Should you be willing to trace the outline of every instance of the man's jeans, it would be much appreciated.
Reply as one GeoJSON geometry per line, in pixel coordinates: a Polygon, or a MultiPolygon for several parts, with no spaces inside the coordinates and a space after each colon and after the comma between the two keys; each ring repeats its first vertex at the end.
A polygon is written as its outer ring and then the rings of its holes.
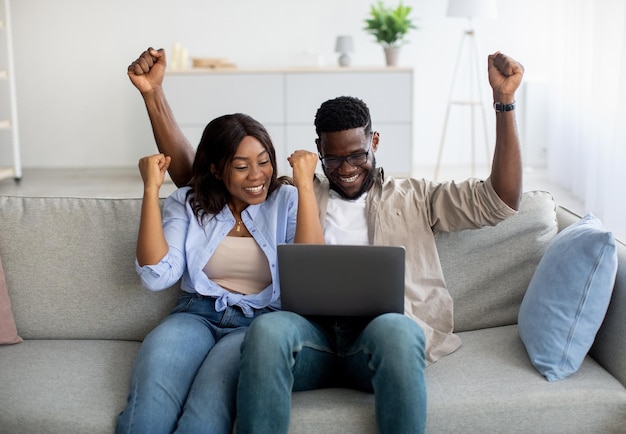
{"type": "Polygon", "coordinates": [[[240,363],[240,347],[246,330],[253,318],[246,318],[238,308],[228,308],[222,312],[216,312],[213,298],[184,293],[179,299],[176,308],[145,338],[133,368],[127,406],[118,418],[116,433],[171,433],[176,431],[184,433],[231,433],[235,416],[235,396],[240,363]]]}
{"type": "Polygon", "coordinates": [[[423,331],[412,319],[400,314],[385,314],[371,320],[358,318],[306,318],[291,312],[274,312],[257,318],[249,328],[242,347],[241,371],[237,394],[237,433],[262,433],[273,434],[288,433],[291,405],[291,392],[328,387],[348,387],[375,393],[376,417],[379,430],[383,433],[423,433],[426,420],[426,391],[424,378],[425,358],[424,354],[425,338],[423,331]]]}

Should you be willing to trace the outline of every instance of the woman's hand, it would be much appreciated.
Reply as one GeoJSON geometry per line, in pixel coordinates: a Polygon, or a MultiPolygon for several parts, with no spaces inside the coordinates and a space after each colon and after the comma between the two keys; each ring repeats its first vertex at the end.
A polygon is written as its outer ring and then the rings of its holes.
{"type": "Polygon", "coordinates": [[[161,187],[164,181],[166,172],[171,162],[171,157],[160,154],[154,154],[156,155],[147,156],[140,159],[138,165],[139,169],[144,185],[144,191],[154,188],[158,191],[161,187]]]}
{"type": "Polygon", "coordinates": [[[318,158],[317,154],[304,150],[297,150],[291,154],[288,158],[289,163],[293,170],[293,178],[294,184],[298,189],[303,188],[313,187],[313,180],[317,164],[318,158]]]}
{"type": "Polygon", "coordinates": [[[296,231],[294,241],[297,243],[315,243],[324,244],[324,240],[314,188],[313,180],[318,159],[317,154],[303,150],[297,150],[288,157],[288,161],[293,169],[293,180],[298,192],[298,205],[296,231]]]}
{"type": "Polygon", "coordinates": [[[139,227],[136,251],[138,263],[142,266],[149,264],[152,265],[156,264],[168,253],[168,245],[165,238],[162,226],[162,221],[159,200],[159,192],[164,180],[165,174],[171,161],[170,157],[163,154],[157,154],[140,158],[138,165],[144,184],[144,189],[140,223],[139,227]]]}

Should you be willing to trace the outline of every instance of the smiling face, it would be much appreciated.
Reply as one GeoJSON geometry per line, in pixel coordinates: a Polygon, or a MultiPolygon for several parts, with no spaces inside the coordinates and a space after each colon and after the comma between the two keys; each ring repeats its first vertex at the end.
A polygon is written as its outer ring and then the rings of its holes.
{"type": "Polygon", "coordinates": [[[205,128],[196,151],[193,167],[193,175],[190,183],[191,191],[189,199],[195,214],[199,221],[221,211],[228,204],[232,211],[237,213],[250,204],[258,204],[280,186],[276,174],[276,161],[275,150],[270,137],[263,125],[248,115],[239,113],[220,116],[211,121],[205,128]]]}
{"type": "Polygon", "coordinates": [[[233,210],[240,212],[249,205],[262,203],[267,197],[268,193],[268,189],[272,180],[273,170],[269,153],[260,141],[254,137],[250,136],[246,136],[239,144],[230,164],[227,166],[223,177],[225,186],[230,194],[229,203],[233,210]]]}
{"type": "Polygon", "coordinates": [[[317,145],[318,151],[321,158],[338,157],[342,160],[339,166],[335,168],[322,165],[324,172],[329,180],[331,188],[346,199],[356,199],[372,186],[376,167],[374,153],[377,149],[379,137],[377,132],[366,133],[364,127],[360,127],[341,131],[321,133],[317,145]],[[367,157],[363,163],[353,166],[344,157],[356,156],[367,152],[367,157]]]}

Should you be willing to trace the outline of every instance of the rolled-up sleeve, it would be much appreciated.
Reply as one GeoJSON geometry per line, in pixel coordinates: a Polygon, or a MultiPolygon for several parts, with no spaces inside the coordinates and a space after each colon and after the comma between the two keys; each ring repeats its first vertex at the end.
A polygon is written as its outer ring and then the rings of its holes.
{"type": "Polygon", "coordinates": [[[141,266],[135,261],[136,270],[144,287],[153,291],[158,291],[171,287],[181,278],[186,267],[185,247],[186,237],[189,225],[189,215],[185,199],[187,189],[179,189],[167,198],[163,206],[163,229],[168,248],[168,252],[157,264],[141,266]]]}
{"type": "Polygon", "coordinates": [[[517,212],[503,202],[493,188],[490,177],[485,180],[473,179],[458,183],[448,182],[437,185],[431,190],[430,210],[431,226],[433,230],[446,232],[477,228],[494,225],[517,212]]]}

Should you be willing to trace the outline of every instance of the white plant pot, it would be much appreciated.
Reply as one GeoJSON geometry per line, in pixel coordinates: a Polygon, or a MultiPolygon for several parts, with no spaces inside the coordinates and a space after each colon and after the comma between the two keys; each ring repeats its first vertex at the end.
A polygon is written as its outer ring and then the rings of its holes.
{"type": "Polygon", "coordinates": [[[386,60],[386,65],[391,67],[399,65],[398,64],[399,57],[400,51],[400,47],[384,47],[384,51],[386,60]]]}

